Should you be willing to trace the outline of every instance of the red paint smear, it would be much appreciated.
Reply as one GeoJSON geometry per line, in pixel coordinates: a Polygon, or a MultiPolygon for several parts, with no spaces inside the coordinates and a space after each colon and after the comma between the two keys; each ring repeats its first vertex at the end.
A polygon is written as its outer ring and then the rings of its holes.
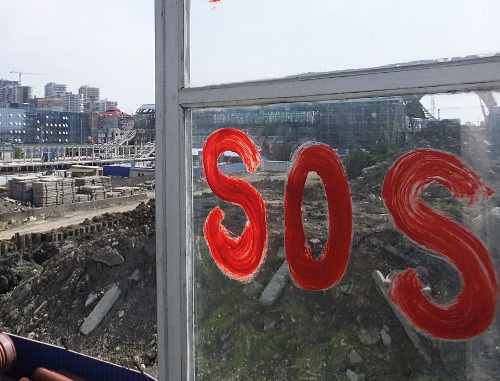
{"type": "Polygon", "coordinates": [[[292,168],[289,174],[287,182],[284,202],[285,228],[285,252],[292,278],[297,285],[306,290],[321,290],[326,289],[338,283],[344,274],[349,258],[352,235],[352,215],[350,194],[346,175],[338,156],[329,146],[320,144],[300,148],[295,155],[292,168]],[[323,182],[328,206],[329,225],[329,238],[319,259],[313,259],[311,249],[307,243],[303,225],[301,208],[305,183],[309,172],[316,172],[323,182]]]}
{"type": "Polygon", "coordinates": [[[241,206],[249,219],[240,237],[235,237],[221,224],[225,214],[218,206],[209,213],[204,226],[204,235],[213,258],[221,271],[231,278],[244,282],[251,281],[265,258],[267,247],[266,209],[263,199],[255,188],[241,179],[224,175],[218,170],[217,161],[219,156],[226,151],[236,152],[242,159],[249,173],[255,171],[260,162],[260,154],[247,135],[240,131],[230,128],[223,128],[210,135],[203,148],[203,169],[208,184],[214,193],[223,200],[241,206]]]}
{"type": "Polygon", "coordinates": [[[455,199],[468,199],[468,205],[485,199],[493,193],[474,172],[460,161],[456,156],[443,152],[427,150],[417,150],[403,156],[390,168],[383,185],[383,198],[396,226],[416,243],[434,251],[446,258],[456,267],[462,278],[462,289],[457,298],[446,305],[436,305],[421,292],[423,286],[419,281],[415,270],[410,269],[396,275],[390,284],[389,295],[409,319],[419,328],[438,338],[457,340],[467,339],[486,331],[493,319],[496,304],[497,282],[493,264],[487,250],[481,242],[466,229],[433,210],[421,201],[420,194],[431,182],[438,182],[451,190],[455,199]]]}

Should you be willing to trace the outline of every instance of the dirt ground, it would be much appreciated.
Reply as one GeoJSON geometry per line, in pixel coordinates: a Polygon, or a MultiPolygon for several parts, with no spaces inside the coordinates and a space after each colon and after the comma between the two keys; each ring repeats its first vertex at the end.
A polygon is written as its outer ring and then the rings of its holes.
{"type": "MultiPolygon", "coordinates": [[[[132,210],[138,205],[137,201],[133,201],[96,209],[84,210],[71,212],[71,215],[56,215],[41,219],[24,221],[21,225],[0,231],[0,240],[5,240],[10,238],[17,233],[21,234],[32,233],[39,233],[48,231],[62,227],[79,224],[87,218],[91,218],[102,215],[106,213],[120,213],[132,210]]],[[[154,197],[154,193],[149,193],[148,195],[149,199],[154,197]]]]}

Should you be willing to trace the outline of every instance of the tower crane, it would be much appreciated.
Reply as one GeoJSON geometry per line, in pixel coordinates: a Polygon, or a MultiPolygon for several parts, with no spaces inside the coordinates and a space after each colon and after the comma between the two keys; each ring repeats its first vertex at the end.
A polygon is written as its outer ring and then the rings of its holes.
{"type": "Polygon", "coordinates": [[[492,110],[490,109],[497,106],[497,103],[493,95],[493,91],[483,91],[481,92],[477,91],[476,94],[480,99],[480,104],[481,108],[484,118],[485,123],[489,122],[488,121],[489,113],[492,110]]]}
{"type": "Polygon", "coordinates": [[[19,85],[21,85],[22,74],[37,75],[45,75],[42,73],[38,73],[24,72],[14,71],[10,71],[10,73],[15,73],[19,75],[19,85]]]}

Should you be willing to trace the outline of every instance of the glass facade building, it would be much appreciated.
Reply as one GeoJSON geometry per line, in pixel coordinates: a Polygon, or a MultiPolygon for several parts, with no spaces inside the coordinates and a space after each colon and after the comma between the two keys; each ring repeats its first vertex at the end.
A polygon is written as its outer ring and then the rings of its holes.
{"type": "Polygon", "coordinates": [[[87,143],[90,132],[88,126],[88,114],[71,112],[61,112],[44,110],[28,109],[0,108],[0,143],[23,144],[70,144],[75,143],[82,144],[87,143]]]}

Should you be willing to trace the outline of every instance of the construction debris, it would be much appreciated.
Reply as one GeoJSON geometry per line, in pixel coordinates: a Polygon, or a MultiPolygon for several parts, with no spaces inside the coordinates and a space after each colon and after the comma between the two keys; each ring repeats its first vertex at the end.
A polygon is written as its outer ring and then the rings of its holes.
{"type": "Polygon", "coordinates": [[[275,304],[282,294],[287,283],[290,278],[288,265],[285,260],[279,269],[265,288],[261,295],[260,301],[263,305],[267,306],[271,306],[275,304]]]}
{"type": "Polygon", "coordinates": [[[80,331],[85,335],[89,335],[102,321],[118,299],[122,291],[117,286],[113,286],[107,291],[93,310],[88,316],[80,327],[80,331]]]}
{"type": "Polygon", "coordinates": [[[391,307],[398,319],[401,323],[405,331],[415,347],[428,364],[431,364],[432,360],[431,358],[421,343],[418,335],[411,324],[404,316],[395,304],[391,300],[388,295],[388,280],[384,277],[380,271],[375,270],[372,274],[374,280],[378,288],[391,307]]]}
{"type": "Polygon", "coordinates": [[[147,204],[142,203],[133,211],[90,218],[78,226],[71,226],[49,233],[39,234],[48,241],[36,242],[32,240],[22,248],[7,251],[0,257],[0,330],[17,334],[61,346],[62,338],[69,349],[126,366],[131,366],[130,358],[134,356],[148,367],[156,365],[156,326],[155,215],[154,199],[147,204]],[[108,264],[98,260],[106,251],[108,264]],[[150,229],[151,236],[144,235],[145,224],[150,229]]]}

